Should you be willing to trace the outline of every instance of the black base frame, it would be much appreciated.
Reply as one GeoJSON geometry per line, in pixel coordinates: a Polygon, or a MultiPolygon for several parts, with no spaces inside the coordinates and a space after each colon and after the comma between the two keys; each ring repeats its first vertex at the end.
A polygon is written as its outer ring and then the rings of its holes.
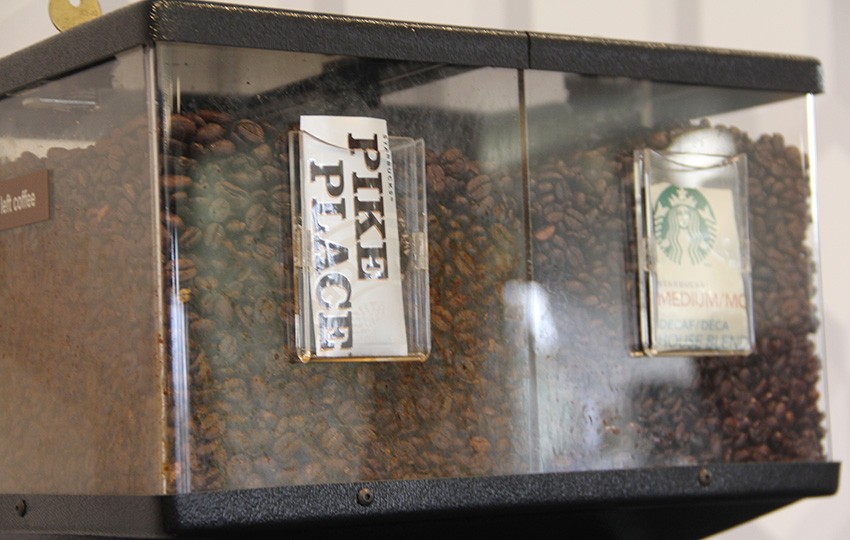
{"type": "Polygon", "coordinates": [[[265,537],[285,530],[288,538],[342,534],[358,537],[375,534],[397,534],[407,538],[438,534],[530,533],[554,530],[603,538],[699,538],[733,526],[803,498],[835,494],[838,487],[840,463],[785,463],[777,464],[730,464],[607,471],[597,471],[454,479],[370,482],[225,491],[168,496],[0,495],[0,535],[71,535],[122,537],[205,537],[235,534],[265,537]]]}

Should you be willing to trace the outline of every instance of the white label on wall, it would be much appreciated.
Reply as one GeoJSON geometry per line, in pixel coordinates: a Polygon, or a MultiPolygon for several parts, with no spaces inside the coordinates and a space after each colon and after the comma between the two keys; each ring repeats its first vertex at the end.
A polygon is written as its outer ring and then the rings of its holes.
{"type": "Polygon", "coordinates": [[[408,352],[400,269],[400,247],[395,187],[386,121],[372,118],[327,116],[301,116],[302,209],[308,256],[304,262],[309,267],[310,303],[316,355],[320,357],[359,357],[406,356],[408,352]]]}
{"type": "Polygon", "coordinates": [[[655,238],[656,281],[654,347],[659,350],[686,350],[745,351],[750,347],[750,329],[742,272],[741,249],[732,190],[727,189],[689,188],[666,183],[652,185],[652,215],[655,238]]]}

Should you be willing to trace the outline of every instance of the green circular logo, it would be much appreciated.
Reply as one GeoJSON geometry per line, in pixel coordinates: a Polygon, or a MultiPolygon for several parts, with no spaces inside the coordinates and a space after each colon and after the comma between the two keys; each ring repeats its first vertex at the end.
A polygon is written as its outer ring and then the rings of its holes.
{"type": "Polygon", "coordinates": [[[716,217],[706,197],[696,189],[679,187],[670,185],[660,194],[653,209],[654,225],[658,246],[669,259],[679,265],[687,261],[694,265],[701,263],[712,250],[716,239],[716,217]]]}

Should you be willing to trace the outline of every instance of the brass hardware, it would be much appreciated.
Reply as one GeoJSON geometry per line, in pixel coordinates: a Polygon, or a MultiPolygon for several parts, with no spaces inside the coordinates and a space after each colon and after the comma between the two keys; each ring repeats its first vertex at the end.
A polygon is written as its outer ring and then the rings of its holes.
{"type": "Polygon", "coordinates": [[[79,0],[79,5],[75,6],[68,0],[49,0],[48,11],[52,22],[59,31],[63,31],[93,19],[101,15],[102,11],[98,0],[79,0]]]}

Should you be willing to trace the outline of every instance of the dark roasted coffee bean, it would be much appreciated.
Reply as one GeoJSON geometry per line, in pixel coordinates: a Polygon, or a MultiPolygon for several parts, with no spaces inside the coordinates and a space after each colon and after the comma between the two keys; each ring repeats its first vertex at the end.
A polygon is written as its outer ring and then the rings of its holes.
{"type": "Polygon", "coordinates": [[[217,141],[221,140],[225,133],[225,129],[220,124],[214,123],[209,123],[198,129],[194,139],[194,141],[202,145],[209,145],[217,141]]]}
{"type": "Polygon", "coordinates": [[[192,185],[192,180],[189,176],[179,175],[173,175],[165,174],[162,180],[164,187],[170,190],[184,190],[192,185]]]}
{"type": "Polygon", "coordinates": [[[209,149],[212,154],[219,157],[228,156],[233,155],[236,151],[234,143],[228,140],[224,139],[220,139],[213,142],[209,145],[209,149]]]}
{"type": "Polygon", "coordinates": [[[232,135],[236,142],[249,146],[255,146],[264,143],[265,139],[265,135],[263,127],[259,124],[250,120],[245,119],[237,121],[233,128],[232,135]]]}
{"type": "Polygon", "coordinates": [[[204,109],[197,112],[197,116],[207,123],[216,123],[222,126],[227,126],[232,123],[233,119],[232,116],[225,112],[214,110],[204,109]]]}
{"type": "Polygon", "coordinates": [[[170,118],[170,129],[171,137],[181,141],[185,141],[193,137],[197,131],[197,126],[192,120],[185,116],[177,114],[172,114],[170,118]]]}

